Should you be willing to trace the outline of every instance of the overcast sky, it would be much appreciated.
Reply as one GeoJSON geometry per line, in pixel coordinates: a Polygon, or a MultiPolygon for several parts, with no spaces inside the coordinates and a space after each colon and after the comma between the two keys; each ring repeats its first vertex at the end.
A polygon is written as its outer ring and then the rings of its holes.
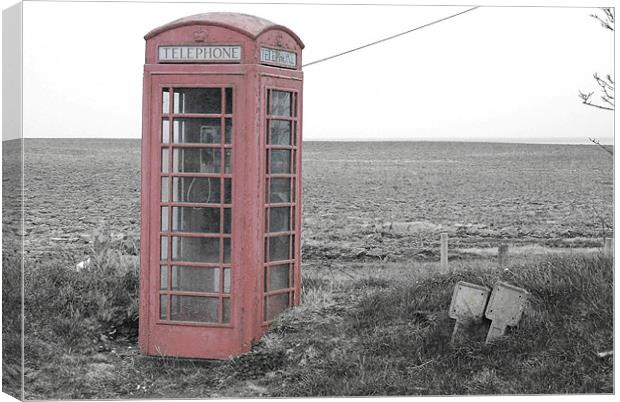
{"type": "MultiPolygon", "coordinates": [[[[484,7],[449,20],[364,50],[304,68],[304,140],[433,140],[585,143],[588,137],[596,137],[607,143],[613,142],[613,113],[581,105],[577,91],[595,89],[591,74],[613,72],[613,32],[603,29],[590,15],[597,9],[577,8],[512,8],[484,7]]],[[[183,16],[212,11],[229,11],[253,14],[287,26],[297,33],[307,46],[302,54],[305,63],[410,29],[464,10],[467,6],[433,7],[344,6],[125,3],[26,2],[24,8],[24,137],[80,137],[139,138],[141,133],[142,71],[144,60],[144,34],[156,27],[183,16]]]]}

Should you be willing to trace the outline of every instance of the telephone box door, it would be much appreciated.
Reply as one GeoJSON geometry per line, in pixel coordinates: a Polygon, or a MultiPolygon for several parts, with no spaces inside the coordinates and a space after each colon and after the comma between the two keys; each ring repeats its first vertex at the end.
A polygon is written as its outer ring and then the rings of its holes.
{"type": "Polygon", "coordinates": [[[264,301],[264,321],[268,323],[277,315],[287,307],[299,304],[300,264],[301,210],[301,110],[302,86],[299,80],[280,78],[264,75],[261,80],[261,90],[263,98],[264,115],[265,179],[265,216],[264,301]]]}
{"type": "Polygon", "coordinates": [[[237,229],[235,223],[237,180],[233,173],[237,143],[236,137],[241,131],[244,93],[241,78],[233,75],[195,75],[152,75],[145,84],[149,86],[151,111],[147,111],[151,134],[144,145],[144,150],[150,153],[150,165],[143,169],[150,184],[145,201],[150,204],[146,209],[150,214],[146,231],[150,241],[148,269],[148,315],[147,334],[147,353],[155,355],[225,358],[241,352],[243,341],[242,299],[236,296],[243,293],[243,273],[239,272],[234,244],[237,240],[237,229]]]}

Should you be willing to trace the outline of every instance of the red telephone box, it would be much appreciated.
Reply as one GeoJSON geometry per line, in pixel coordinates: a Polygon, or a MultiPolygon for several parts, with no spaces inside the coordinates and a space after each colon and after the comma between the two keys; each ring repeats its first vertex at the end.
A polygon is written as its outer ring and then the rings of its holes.
{"type": "Polygon", "coordinates": [[[261,337],[274,317],[288,307],[299,303],[300,277],[302,73],[301,66],[302,41],[288,28],[254,16],[231,13],[208,13],[181,18],[146,34],[143,105],[141,223],[141,285],[139,343],[142,352],[151,355],[222,359],[248,351],[253,341],[261,337]]]}

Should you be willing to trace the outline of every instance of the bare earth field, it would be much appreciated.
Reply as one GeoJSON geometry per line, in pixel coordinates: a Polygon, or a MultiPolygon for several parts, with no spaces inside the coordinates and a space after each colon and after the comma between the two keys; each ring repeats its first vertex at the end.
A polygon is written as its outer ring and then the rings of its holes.
{"type": "MultiPolygon", "coordinates": [[[[305,258],[351,258],[432,259],[436,257],[439,232],[446,231],[451,234],[451,249],[466,249],[496,247],[499,240],[513,245],[539,245],[551,247],[600,247],[600,238],[611,235],[601,222],[611,222],[613,210],[613,171],[611,158],[595,146],[464,143],[417,143],[377,142],[355,143],[312,142],[304,144],[303,157],[303,254],[305,258]]],[[[79,248],[101,219],[105,219],[118,236],[137,239],[139,231],[140,157],[139,140],[63,140],[27,140],[25,160],[26,232],[29,252],[35,256],[62,247],[79,248]]]]}
{"type": "MultiPolygon", "coordinates": [[[[203,362],[141,357],[136,349],[136,308],[140,215],[140,142],[136,140],[30,140],[25,141],[25,229],[25,237],[26,325],[26,399],[155,398],[366,395],[561,393],[613,393],[613,360],[595,354],[613,348],[612,260],[599,254],[602,238],[613,236],[613,160],[596,146],[461,143],[315,142],[303,143],[303,174],[302,305],[284,313],[250,354],[223,362],[203,362]],[[482,342],[451,348],[446,345],[453,323],[445,316],[452,288],[459,279],[492,286],[498,278],[528,289],[534,298],[525,322],[507,341],[486,348],[482,342]],[[449,232],[451,272],[438,272],[439,233],[449,232]],[[495,248],[502,242],[510,245],[511,259],[505,269],[497,269],[495,248]],[[76,264],[90,256],[96,270],[76,272],[76,264]]],[[[14,220],[5,213],[4,223],[14,220]]]]}
{"type": "Polygon", "coordinates": [[[353,248],[363,255],[423,258],[436,255],[438,232],[448,231],[454,248],[493,247],[501,240],[513,245],[535,244],[553,247],[590,247],[599,245],[595,239],[603,236],[604,232],[597,215],[611,223],[613,184],[611,158],[599,149],[588,146],[491,144],[476,143],[310,143],[304,151],[304,235],[307,256],[317,248],[323,253],[327,252],[324,239],[329,238],[334,247],[342,247],[344,253],[353,248]],[[382,227],[383,241],[371,235],[377,226],[382,227]],[[393,224],[399,222],[415,222],[407,226],[393,224]],[[392,223],[393,231],[386,228],[392,223]]]}

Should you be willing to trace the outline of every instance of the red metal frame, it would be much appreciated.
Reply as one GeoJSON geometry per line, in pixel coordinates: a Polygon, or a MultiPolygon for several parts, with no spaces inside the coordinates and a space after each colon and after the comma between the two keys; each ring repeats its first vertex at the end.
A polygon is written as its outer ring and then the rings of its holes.
{"type": "Polygon", "coordinates": [[[290,84],[286,86],[265,85],[265,134],[266,138],[265,143],[266,164],[265,175],[265,194],[271,196],[271,179],[289,179],[289,202],[277,203],[272,203],[270,198],[265,200],[265,246],[266,254],[270,256],[270,238],[288,236],[289,246],[288,259],[271,261],[267,257],[264,262],[265,270],[263,306],[265,324],[268,325],[272,321],[268,316],[266,306],[270,297],[284,294],[288,294],[288,307],[298,303],[298,292],[296,274],[299,269],[298,260],[295,255],[300,237],[299,224],[296,220],[299,199],[295,195],[296,182],[299,177],[297,169],[299,165],[296,161],[299,140],[296,135],[299,134],[297,113],[299,109],[296,103],[299,98],[297,91],[292,90],[290,84]],[[273,120],[290,122],[290,145],[272,144],[269,139],[271,134],[271,124],[273,120]],[[270,210],[279,207],[289,207],[289,231],[271,232],[270,210]],[[288,173],[271,173],[272,150],[285,150],[290,152],[288,173]],[[283,288],[271,289],[271,266],[289,265],[288,286],[283,288]],[[289,116],[275,115],[270,109],[274,104],[272,95],[274,91],[288,93],[290,97],[289,104],[289,116]]]}
{"type": "Polygon", "coordinates": [[[301,149],[302,71],[258,64],[260,46],[283,46],[289,51],[295,51],[300,65],[303,44],[287,30],[263,20],[249,20],[243,15],[213,13],[190,17],[158,29],[148,35],[144,81],[142,163],[141,289],[139,341],[141,351],[147,354],[222,359],[248,351],[252,343],[263,334],[271,320],[265,316],[266,299],[272,295],[288,294],[288,306],[299,303],[300,277],[301,199],[301,149]],[[190,44],[196,29],[206,31],[211,43],[240,45],[242,49],[242,63],[185,64],[175,63],[156,63],[158,45],[190,44]],[[175,93],[180,88],[220,88],[220,113],[174,113],[175,93]],[[175,120],[182,119],[219,119],[219,143],[174,143],[175,120]],[[219,210],[219,230],[174,231],[172,209],[177,207],[210,208],[219,210]],[[172,300],[176,295],[210,298],[217,302],[217,311],[212,322],[173,320],[172,300]],[[188,239],[219,239],[219,256],[217,261],[173,261],[173,237],[188,239]],[[174,199],[173,182],[176,178],[219,179],[219,203],[174,199]],[[219,150],[219,169],[209,172],[175,171],[175,149],[219,150]],[[209,270],[217,277],[217,288],[208,287],[173,289],[172,266],[209,270]],[[291,93],[291,109],[298,112],[290,117],[271,116],[266,108],[266,94],[274,89],[291,93]],[[292,146],[267,145],[268,120],[276,119],[291,121],[292,146]],[[294,170],[286,174],[267,174],[268,159],[272,149],[289,149],[294,170]],[[270,237],[285,235],[290,239],[288,260],[268,262],[264,256],[270,237]],[[270,204],[268,187],[271,178],[290,178],[289,202],[270,204]],[[289,231],[268,234],[270,208],[289,207],[289,231]],[[288,287],[273,290],[269,288],[271,266],[289,264],[288,287]],[[231,88],[233,97],[232,114],[226,110],[227,88],[231,88]],[[225,134],[227,119],[232,122],[232,142],[227,144],[225,134]],[[226,180],[232,180],[230,202],[225,203],[226,180]],[[167,143],[162,142],[162,122],[167,119],[167,143]],[[230,171],[226,171],[226,152],[232,152],[230,171]],[[167,111],[162,110],[163,94],[167,90],[168,96],[167,111]],[[167,186],[167,199],[162,201],[161,182],[167,186]],[[230,259],[225,259],[225,242],[230,242],[230,259]],[[232,214],[229,231],[225,230],[227,214],[232,214]],[[163,296],[166,301],[160,317],[160,301],[163,296]],[[162,208],[166,208],[162,228],[162,208]],[[161,267],[165,267],[165,278],[161,276],[161,267]],[[226,284],[225,269],[230,273],[226,284]],[[160,250],[164,245],[166,250],[165,256],[160,250]]]}

